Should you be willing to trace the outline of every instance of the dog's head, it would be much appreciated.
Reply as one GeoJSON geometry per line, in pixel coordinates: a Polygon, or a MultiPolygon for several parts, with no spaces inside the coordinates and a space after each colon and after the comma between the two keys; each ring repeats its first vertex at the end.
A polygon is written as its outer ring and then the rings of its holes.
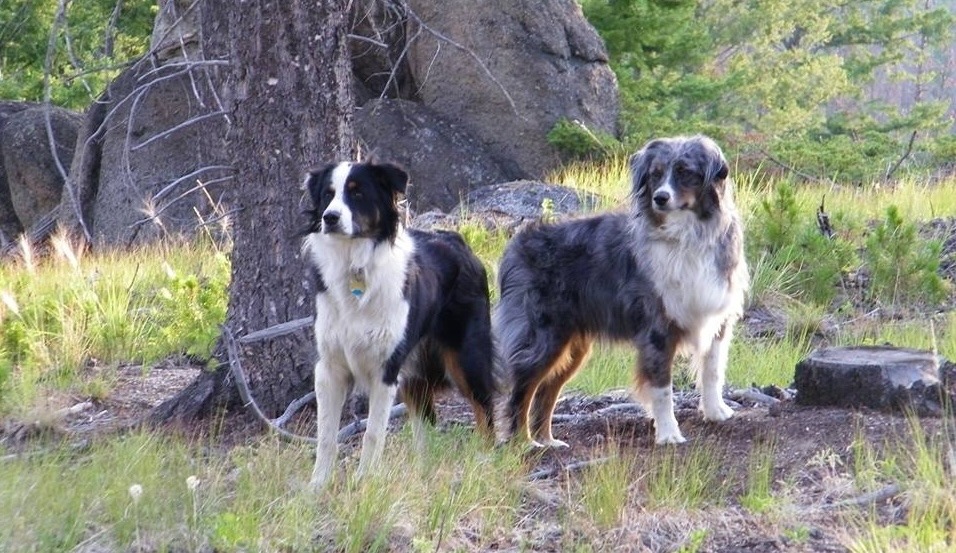
{"type": "Polygon", "coordinates": [[[398,202],[401,195],[405,193],[409,175],[402,169],[390,163],[363,163],[341,162],[310,171],[307,175],[304,186],[311,198],[314,207],[309,212],[311,219],[309,232],[349,238],[368,238],[380,241],[393,239],[396,235],[400,219],[398,202]]]}
{"type": "Polygon", "coordinates": [[[729,167],[721,150],[715,142],[706,136],[699,136],[656,139],[649,142],[631,158],[632,193],[640,212],[651,218],[657,226],[663,224],[669,214],[676,212],[691,212],[704,221],[709,219],[719,212],[722,203],[728,199],[729,190],[728,179],[729,167]]]}

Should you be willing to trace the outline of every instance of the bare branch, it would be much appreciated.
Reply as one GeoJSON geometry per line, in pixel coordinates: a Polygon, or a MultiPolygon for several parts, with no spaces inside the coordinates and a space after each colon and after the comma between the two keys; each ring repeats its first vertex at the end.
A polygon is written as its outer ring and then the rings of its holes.
{"type": "Polygon", "coordinates": [[[470,56],[492,82],[496,84],[506,98],[512,109],[517,116],[522,117],[511,95],[503,85],[488,68],[478,55],[471,49],[466,47],[440,32],[430,27],[410,8],[406,8],[405,12],[408,17],[415,21],[416,24],[438,40],[444,42],[465,53],[470,56]]]}
{"type": "Polygon", "coordinates": [[[136,151],[150,144],[155,141],[168,136],[184,128],[209,118],[225,115],[223,111],[217,111],[195,116],[179,124],[153,136],[146,140],[130,148],[130,151],[136,151]]]}
{"type": "Polygon", "coordinates": [[[914,130],[911,135],[906,148],[902,155],[886,173],[884,177],[884,180],[888,181],[901,165],[910,155],[912,151],[915,140],[917,136],[917,131],[914,130]]]}
{"type": "Polygon", "coordinates": [[[315,317],[305,317],[298,319],[278,324],[268,328],[246,334],[238,339],[239,343],[247,344],[282,336],[312,325],[315,317]]]}
{"type": "MultiPolygon", "coordinates": [[[[316,438],[309,436],[305,436],[293,433],[281,428],[277,421],[284,424],[293,413],[314,398],[314,393],[295,400],[278,419],[268,419],[253,398],[239,359],[237,340],[229,327],[224,324],[221,328],[228,356],[230,374],[236,382],[238,390],[245,406],[251,408],[256,417],[270,429],[289,440],[316,444],[316,438]]],[[[349,424],[339,430],[337,437],[337,441],[341,442],[360,432],[364,431],[367,426],[367,418],[349,424]]],[[[406,414],[408,410],[403,402],[392,407],[389,415],[390,419],[406,414]]]]}
{"type": "Polygon", "coordinates": [[[104,57],[109,58],[113,56],[113,52],[115,39],[119,17],[122,11],[123,0],[117,0],[113,10],[108,21],[104,34],[103,53],[104,57]]]}
{"type": "Polygon", "coordinates": [[[316,395],[314,391],[313,391],[293,401],[279,417],[271,420],[272,424],[277,427],[283,427],[294,414],[302,408],[315,400],[316,395]]]}
{"type": "Polygon", "coordinates": [[[592,459],[575,462],[565,465],[558,466],[546,469],[542,469],[531,473],[527,478],[532,481],[554,477],[561,473],[569,474],[573,472],[579,471],[585,468],[605,463],[612,459],[611,456],[592,459]]]}
{"type": "Polygon", "coordinates": [[[796,168],[780,160],[765,150],[761,149],[757,150],[770,161],[786,170],[791,172],[800,177],[806,180],[816,182],[823,182],[824,180],[819,177],[803,172],[796,168]]]}
{"type": "Polygon", "coordinates": [[[241,367],[236,340],[229,326],[223,325],[221,329],[227,351],[230,373],[236,382],[240,396],[246,407],[250,407],[258,419],[265,423],[267,427],[276,432],[283,437],[295,441],[302,441],[315,444],[315,438],[299,435],[274,425],[265,415],[252,396],[248,383],[241,367]]]}

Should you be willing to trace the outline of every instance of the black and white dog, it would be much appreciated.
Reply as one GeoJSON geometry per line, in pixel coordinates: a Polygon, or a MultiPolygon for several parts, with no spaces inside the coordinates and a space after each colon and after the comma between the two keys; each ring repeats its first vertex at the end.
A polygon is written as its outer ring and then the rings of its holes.
{"type": "Polygon", "coordinates": [[[499,266],[501,299],[494,315],[502,356],[514,379],[509,412],[512,434],[539,446],[567,446],[552,436],[552,412],[563,386],[587,360],[594,339],[627,340],[637,348],[636,395],[654,420],[657,443],[684,443],[673,409],[672,368],[675,355],[685,350],[693,354],[692,363],[701,395],[700,408],[706,420],[723,421],[734,414],[721,397],[733,326],[742,313],[749,277],[743,253],[743,229],[734,202],[727,161],[717,145],[705,136],[653,139],[631,158],[632,185],[630,213],[605,214],[552,225],[537,225],[517,235],[509,244],[499,266]]]}
{"type": "Polygon", "coordinates": [[[336,437],[345,398],[354,385],[369,392],[369,416],[358,469],[363,474],[382,456],[389,412],[399,388],[408,407],[416,441],[422,442],[422,420],[435,421],[433,394],[450,380],[472,404],[479,430],[493,435],[493,352],[488,281],[483,265],[457,233],[407,230],[401,224],[398,202],[407,187],[408,175],[395,165],[340,162],[309,173],[304,184],[313,202],[312,221],[304,247],[318,275],[315,328],[319,358],[314,372],[317,409],[317,451],[312,483],[319,487],[330,477],[337,453],[336,437]]]}

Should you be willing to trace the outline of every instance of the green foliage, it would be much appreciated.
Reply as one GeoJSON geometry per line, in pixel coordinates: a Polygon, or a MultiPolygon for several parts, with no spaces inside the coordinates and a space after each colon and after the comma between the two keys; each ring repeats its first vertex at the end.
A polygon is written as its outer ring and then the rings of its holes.
{"type": "Polygon", "coordinates": [[[837,286],[843,274],[851,268],[856,260],[853,246],[839,236],[825,237],[818,228],[816,219],[798,205],[794,187],[782,181],[772,192],[772,197],[764,200],[749,225],[751,257],[761,257],[762,270],[779,275],[787,275],[786,288],[777,291],[801,299],[827,305],[836,296],[837,286]]]}
{"type": "MultiPolygon", "coordinates": [[[[46,391],[71,385],[86,366],[94,360],[98,368],[123,362],[149,363],[177,352],[208,358],[218,333],[218,326],[224,320],[230,267],[227,256],[210,245],[194,245],[171,250],[150,249],[119,255],[109,254],[80,259],[78,253],[72,252],[64,258],[48,259],[37,265],[12,264],[0,269],[0,412],[26,408],[46,391]],[[3,378],[4,374],[16,374],[14,381],[3,378]]],[[[102,394],[110,379],[102,378],[97,382],[91,382],[89,390],[102,394]]]]}
{"type": "Polygon", "coordinates": [[[583,12],[604,38],[620,88],[624,142],[634,147],[649,137],[679,133],[703,132],[717,136],[731,153],[743,153],[745,159],[764,159],[769,155],[804,174],[866,182],[884,177],[887,169],[904,160],[902,170],[930,170],[933,164],[945,163],[952,148],[951,118],[945,116],[951,100],[944,94],[945,54],[952,38],[955,16],[939,3],[910,0],[872,0],[835,4],[821,0],[747,2],[720,0],[704,3],[676,0],[582,0],[583,12]],[[914,136],[912,153],[903,159],[914,136]],[[895,91],[905,84],[907,92],[895,91]]]}
{"type": "Polygon", "coordinates": [[[945,283],[938,273],[942,244],[937,240],[920,240],[915,224],[904,222],[896,206],[889,206],[886,211],[886,217],[872,232],[866,240],[864,256],[870,275],[870,292],[873,299],[893,304],[902,303],[914,303],[937,304],[946,297],[947,291],[945,283]]]}
{"type": "Polygon", "coordinates": [[[119,71],[123,64],[144,54],[148,48],[153,21],[158,7],[153,0],[129,0],[118,3],[114,0],[88,0],[65,3],[67,12],[57,19],[58,0],[8,0],[0,3],[0,99],[42,101],[45,97],[45,69],[49,60],[49,76],[50,98],[54,104],[76,109],[84,108],[103,91],[108,83],[119,71]]]}
{"type": "Polygon", "coordinates": [[[550,144],[574,159],[599,159],[610,156],[623,150],[622,145],[612,136],[599,131],[593,131],[580,122],[566,119],[560,119],[548,134],[547,139],[550,144]]]}
{"type": "Polygon", "coordinates": [[[168,280],[158,293],[155,308],[155,319],[162,329],[162,335],[169,347],[180,347],[187,354],[205,358],[209,357],[219,335],[219,325],[225,320],[227,304],[227,292],[230,274],[230,264],[225,254],[216,253],[213,258],[214,265],[207,276],[202,277],[193,273],[178,273],[167,265],[168,280]]]}

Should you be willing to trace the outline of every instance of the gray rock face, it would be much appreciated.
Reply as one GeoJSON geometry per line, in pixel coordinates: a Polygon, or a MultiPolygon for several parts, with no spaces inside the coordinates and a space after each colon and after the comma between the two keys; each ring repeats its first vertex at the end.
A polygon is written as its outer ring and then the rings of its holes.
{"type": "MultiPolygon", "coordinates": [[[[13,208],[10,190],[5,171],[2,154],[0,154],[0,248],[4,248],[22,232],[23,228],[13,208]]],[[[18,102],[0,102],[0,133],[4,127],[8,118],[34,104],[18,102]]]]}
{"type": "Polygon", "coordinates": [[[493,185],[472,191],[459,207],[460,211],[468,213],[497,212],[514,218],[535,219],[547,214],[557,216],[575,214],[596,204],[593,198],[583,198],[575,189],[560,185],[522,180],[493,185]],[[551,213],[545,213],[545,205],[551,213]]]}
{"type": "Polygon", "coordinates": [[[473,190],[504,179],[503,171],[475,140],[422,105],[407,101],[386,99],[372,101],[356,111],[354,120],[356,133],[364,145],[363,150],[375,157],[400,163],[409,173],[411,180],[408,193],[409,202],[414,212],[423,212],[430,209],[449,210],[458,204],[462,197],[473,190]]]}
{"type": "Polygon", "coordinates": [[[560,118],[576,119],[592,129],[615,134],[619,108],[615,76],[607,64],[607,55],[601,39],[573,0],[410,0],[408,4],[432,32],[410,21],[407,35],[419,37],[409,43],[409,64],[420,101],[443,117],[473,134],[499,162],[511,178],[539,178],[560,162],[558,152],[547,143],[546,135],[560,118]],[[442,34],[470,52],[435,36],[434,32],[442,34]]]}
{"type": "Polygon", "coordinates": [[[64,180],[63,176],[70,166],[82,117],[77,113],[57,107],[32,104],[22,104],[16,108],[7,105],[5,117],[0,116],[0,190],[0,227],[7,240],[13,240],[17,234],[27,231],[45,216],[54,212],[60,200],[64,180]]]}
{"type": "Polygon", "coordinates": [[[175,67],[155,67],[145,59],[119,76],[100,99],[88,110],[70,176],[73,196],[63,195],[60,220],[74,229],[82,223],[91,236],[94,246],[128,246],[153,240],[161,236],[194,234],[202,221],[216,218],[225,196],[231,171],[226,160],[224,117],[215,114],[216,100],[201,73],[193,80],[187,72],[175,67]]]}
{"type": "Polygon", "coordinates": [[[795,380],[797,402],[804,405],[848,407],[862,407],[890,411],[914,410],[920,414],[939,414],[941,410],[941,393],[939,366],[944,361],[928,351],[882,346],[858,346],[819,349],[796,365],[795,380]]]}

